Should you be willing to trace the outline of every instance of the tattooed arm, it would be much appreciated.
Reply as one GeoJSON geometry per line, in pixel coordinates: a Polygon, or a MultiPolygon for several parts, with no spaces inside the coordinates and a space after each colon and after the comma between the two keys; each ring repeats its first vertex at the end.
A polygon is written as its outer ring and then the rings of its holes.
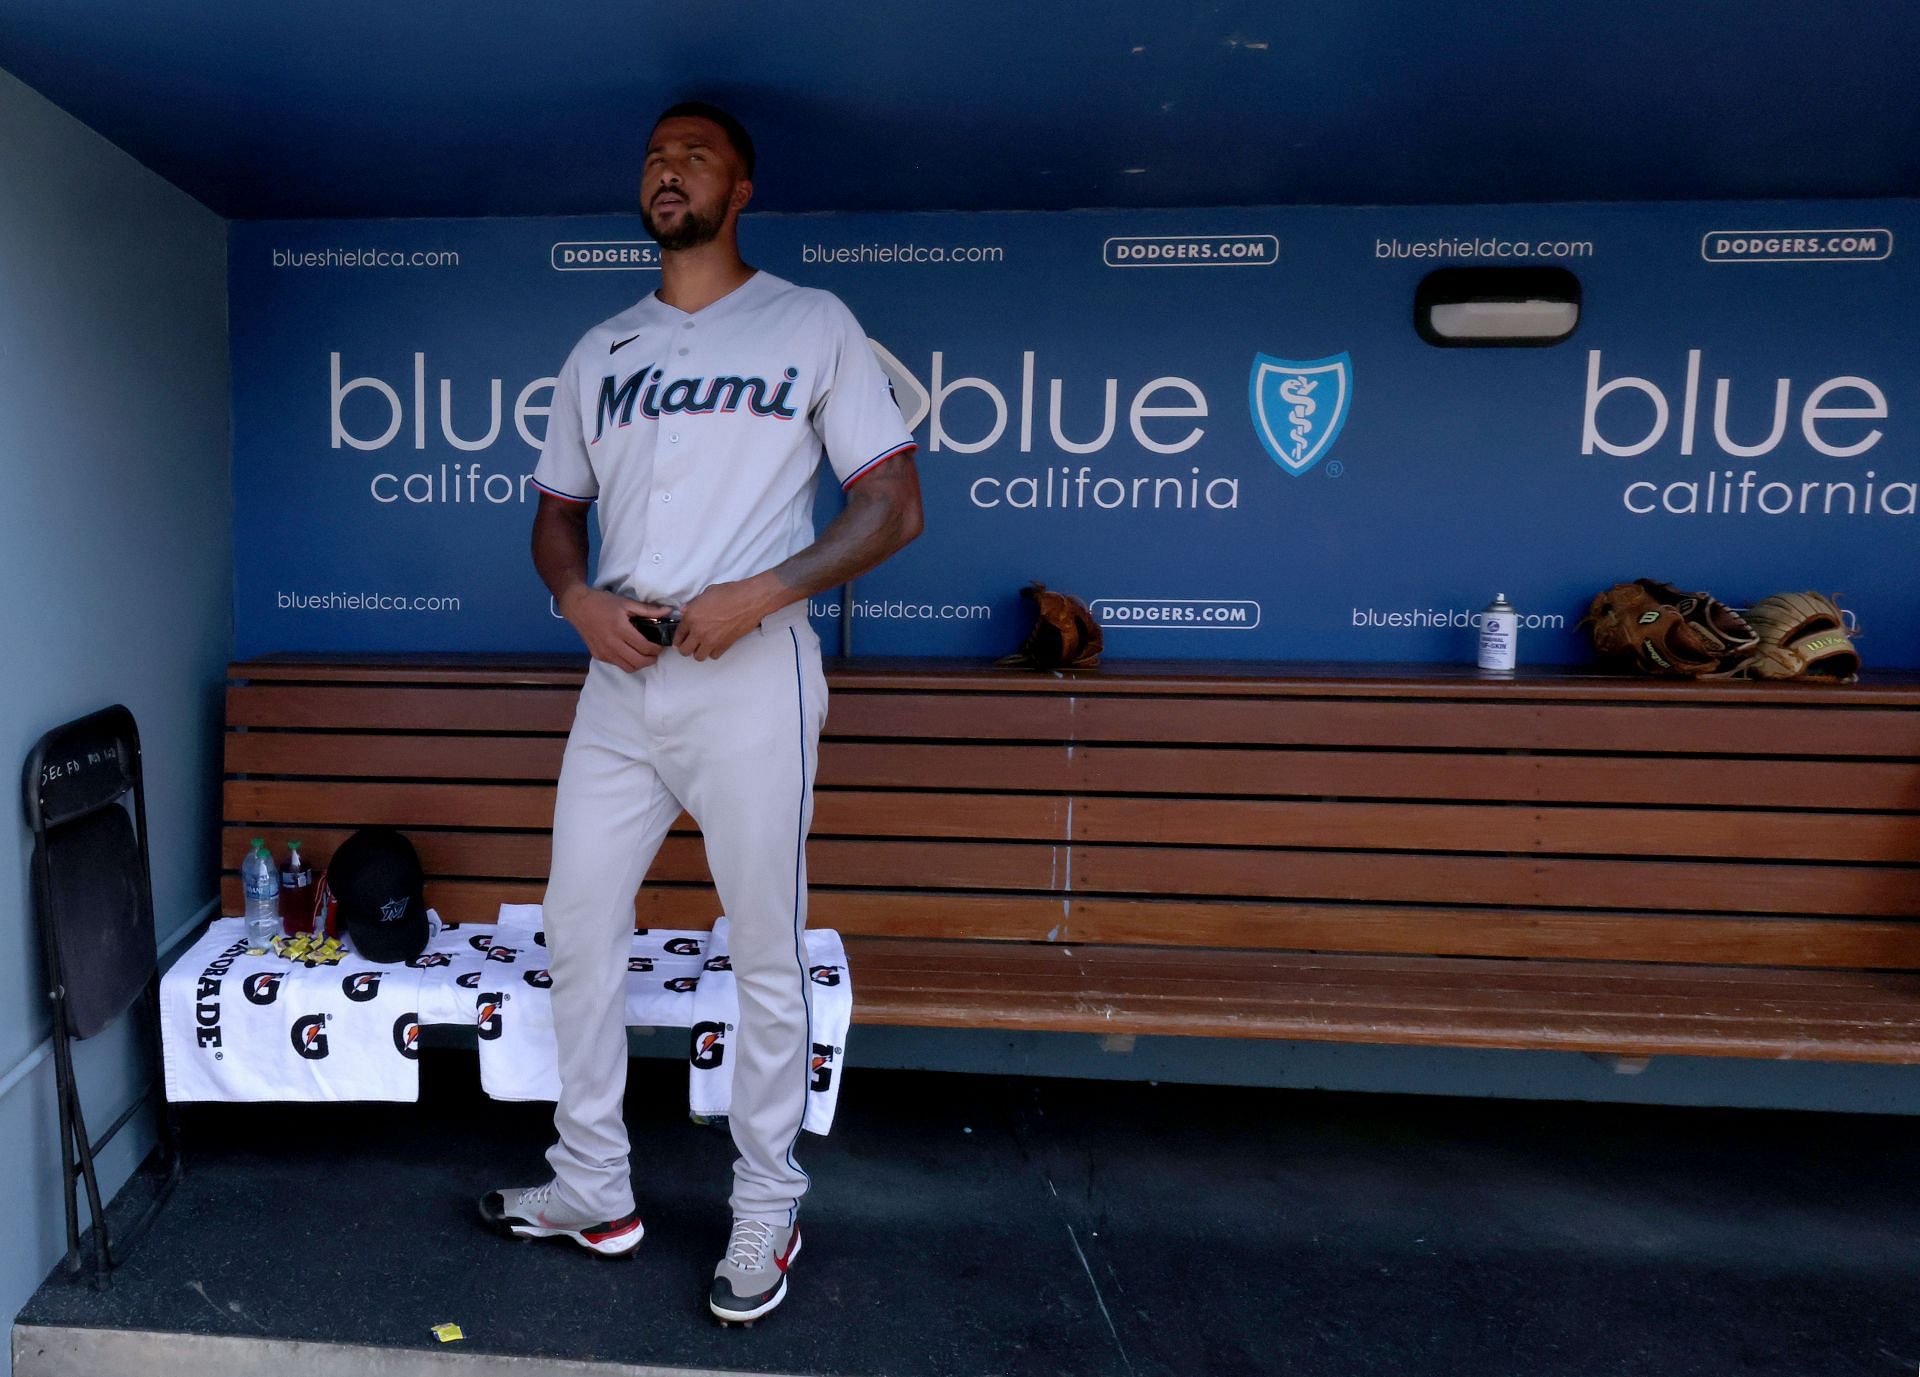
{"type": "Polygon", "coordinates": [[[772,612],[852,579],[880,564],[918,536],[924,527],[916,465],[911,452],[905,452],[862,475],[848,491],[848,504],[811,545],[769,570],[742,580],[710,586],[686,605],[675,646],[681,653],[700,659],[718,656],[772,612]]]}

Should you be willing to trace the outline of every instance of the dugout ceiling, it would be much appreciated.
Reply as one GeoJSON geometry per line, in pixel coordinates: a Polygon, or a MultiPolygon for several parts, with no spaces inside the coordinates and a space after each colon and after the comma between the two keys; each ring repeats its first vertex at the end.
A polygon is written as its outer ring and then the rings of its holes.
{"type": "Polygon", "coordinates": [[[1910,84],[1920,45],[1920,7],[1888,0],[1691,0],[1565,0],[1467,5],[1435,0],[1191,4],[1114,0],[1097,5],[988,0],[888,4],[652,3],[642,0],[338,0],[8,0],[0,9],[0,65],[229,218],[489,216],[623,211],[630,205],[639,137],[664,102],[698,93],[733,105],[762,143],[758,209],[787,211],[1439,203],[1899,196],[1920,192],[1920,108],[1910,84]]]}

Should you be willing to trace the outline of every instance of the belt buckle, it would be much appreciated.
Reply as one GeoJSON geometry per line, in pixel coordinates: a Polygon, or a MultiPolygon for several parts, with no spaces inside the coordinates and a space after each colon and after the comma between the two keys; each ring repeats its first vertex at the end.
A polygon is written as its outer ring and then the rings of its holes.
{"type": "Polygon", "coordinates": [[[680,612],[676,611],[662,616],[648,616],[640,614],[629,614],[630,623],[648,640],[663,647],[672,646],[681,618],[680,612]]]}

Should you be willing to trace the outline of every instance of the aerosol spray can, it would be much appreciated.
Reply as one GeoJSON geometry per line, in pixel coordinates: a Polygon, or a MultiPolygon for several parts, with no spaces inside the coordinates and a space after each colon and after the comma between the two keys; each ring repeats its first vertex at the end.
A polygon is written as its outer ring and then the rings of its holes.
{"type": "Polygon", "coordinates": [[[1501,592],[1482,612],[1479,633],[1478,666],[1484,672],[1511,674],[1516,666],[1517,612],[1501,592]]]}

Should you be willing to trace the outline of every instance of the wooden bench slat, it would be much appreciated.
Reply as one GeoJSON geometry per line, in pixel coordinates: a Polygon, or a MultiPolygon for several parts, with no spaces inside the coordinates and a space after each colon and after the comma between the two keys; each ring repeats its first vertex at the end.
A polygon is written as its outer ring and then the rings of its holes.
{"type": "MultiPolygon", "coordinates": [[[[243,780],[228,782],[230,815],[236,822],[284,826],[317,816],[350,819],[363,826],[381,818],[405,830],[488,825],[470,820],[477,814],[511,817],[506,825],[546,831],[551,820],[554,786],[506,785],[504,801],[469,811],[471,802],[493,786],[348,782],[243,780]],[[527,795],[529,787],[539,790],[539,802],[527,795]]],[[[811,836],[991,840],[1066,840],[1068,801],[1060,796],[876,792],[817,789],[811,836]]],[[[682,813],[673,830],[696,831],[692,816],[682,813]]]]}
{"type": "Polygon", "coordinates": [[[1668,1024],[1650,1020],[1623,1020],[1609,1026],[1596,1019],[1563,1017],[1544,1022],[1530,1014],[1482,1013],[1469,1022],[1450,1014],[1348,1005],[1333,1009],[1315,1005],[1251,1013],[1217,1003],[1136,1008],[1118,1001],[1096,1006],[1083,1000],[1052,1000],[1016,989],[972,997],[877,989],[854,1010],[855,1023],[972,1029],[1248,1038],[1536,1051],[1551,1050],[1631,1056],[1710,1056],[1909,1065],[1919,1061],[1910,1031],[1849,1028],[1822,1031],[1789,1024],[1773,1027],[1668,1024]]]}
{"type": "MultiPolygon", "coordinates": [[[[1059,899],[1005,894],[852,890],[810,885],[809,926],[833,929],[848,935],[878,935],[1011,941],[1045,941],[1064,930],[1063,905],[1059,899]]],[[[705,926],[724,908],[710,887],[643,885],[635,902],[640,925],[654,927],[705,926]]]]}
{"type": "MultiPolygon", "coordinates": [[[[412,735],[302,730],[237,730],[226,734],[226,773],[332,778],[532,780],[551,784],[558,776],[566,737],[459,734],[412,735]]],[[[1056,790],[1065,784],[1068,753],[1063,745],[1009,745],[982,742],[881,744],[830,740],[821,744],[818,786],[925,788],[930,782],[944,788],[999,791],[1056,790]]]]}
{"type": "MultiPolygon", "coordinates": [[[[915,963],[915,954],[940,956],[928,943],[883,959],[890,944],[871,939],[849,942],[859,1022],[947,1026],[1420,1043],[1434,1045],[1541,1048],[1632,1054],[1733,1055],[1912,1063],[1920,1061],[1920,1025],[1915,1022],[1814,1020],[1789,1013],[1774,1017],[1732,1017],[1741,997],[1738,979],[1730,980],[1720,1006],[1700,1003],[1691,1017],[1679,1019],[1584,1001],[1578,989],[1565,989],[1543,1008],[1515,1012],[1497,1007],[1456,1008],[1445,989],[1423,1005],[1420,970],[1383,963],[1373,983],[1352,989],[1278,985],[1297,993],[1253,1008],[1204,997],[1157,996],[1152,986],[1101,972],[1103,953],[1082,957],[1075,970],[1085,978],[1078,990],[1045,991],[1003,969],[997,982],[985,989],[952,988],[942,967],[915,963]]],[[[1020,948],[1039,967],[1062,959],[1048,948],[1020,948]]],[[[1884,990],[1883,978],[1862,977],[1866,992],[1884,990]]],[[[1535,972],[1550,983],[1553,970],[1535,972]]]]}
{"type": "Polygon", "coordinates": [[[1869,1029],[1813,1030],[1789,1024],[1776,1028],[1665,1025],[1638,1021],[1606,1027],[1591,1019],[1540,1022],[1529,1015],[1482,1014],[1470,1022],[1450,1015],[1353,1005],[1332,1009],[1312,1005],[1256,1015],[1219,1004],[1136,1009],[1121,1001],[1102,1005],[1050,1000],[1013,990],[996,997],[878,991],[854,1011],[856,1023],[1102,1034],[1119,1033],[1426,1045],[1448,1047],[1573,1051],[1634,1056],[1681,1055],[1906,1064],[1916,1061],[1909,1032],[1869,1029]]]}
{"type": "MultiPolygon", "coordinates": [[[[1064,872],[1064,849],[1041,843],[813,838],[806,849],[810,885],[921,886],[962,890],[1050,890],[1064,872]]],[[[411,829],[406,831],[429,877],[500,878],[544,881],[550,869],[551,839],[544,833],[464,833],[411,829]]],[[[711,883],[703,839],[696,833],[678,833],[667,837],[648,876],[650,882],[711,883]]],[[[332,828],[302,831],[303,851],[315,866],[324,866],[350,829],[332,828]]],[[[255,830],[227,829],[223,864],[236,870],[255,830]]]]}
{"type": "Polygon", "coordinates": [[[1373,802],[1214,800],[1078,796],[1072,806],[1074,842],[1185,844],[1248,847],[1311,847],[1408,851],[1461,851],[1885,862],[1920,862],[1920,819],[1911,815],[1863,813],[1825,816],[1763,811],[1714,811],[1697,809],[1491,806],[1373,802]]]}
{"type": "MultiPolygon", "coordinates": [[[[1483,1016],[1507,1018],[1522,1026],[1546,1027],[1569,1018],[1675,1024],[1706,1021],[1723,1028],[1735,1025],[1903,1029],[1920,1057],[1920,1018],[1913,998],[1872,1000],[1871,994],[1832,989],[1824,1001],[1730,986],[1662,995],[1635,989],[1628,995],[1543,984],[1517,989],[1440,987],[1396,971],[1389,977],[1343,983],[1284,979],[1284,970],[1270,967],[1243,981],[1106,972],[1096,963],[1090,968],[1065,968],[1049,972],[1003,970],[988,974],[943,969],[927,977],[906,976],[949,997],[976,996],[987,1001],[1011,987],[1026,995],[1095,1005],[1129,1003],[1144,1012],[1178,1008],[1224,1007],[1255,1017],[1270,1009],[1359,1005],[1378,1011],[1411,1011],[1468,1022],[1483,1016]]],[[[864,998],[862,983],[872,977],[883,988],[901,988],[902,976],[852,955],[856,998],[864,998]]]]}
{"type": "Polygon", "coordinates": [[[1020,839],[1066,842],[1071,800],[1063,795],[961,794],[938,792],[881,792],[816,788],[811,838],[858,836],[963,839],[1020,839]]]}
{"type": "MultiPolygon", "coordinates": [[[[1640,912],[1411,908],[1334,904],[1232,903],[1074,897],[1069,902],[1037,897],[930,892],[844,891],[820,886],[810,896],[810,922],[854,936],[1047,942],[1102,945],[1337,951],[1578,960],[1902,970],[1920,969],[1920,924],[1900,921],[1677,915],[1640,912]]],[[[722,908],[712,891],[650,884],[639,892],[640,921],[655,926],[707,921],[722,908]]]]}
{"type": "Polygon", "coordinates": [[[1641,999],[1699,998],[1724,1002],[1736,994],[1742,999],[1778,1005],[1831,1006],[1842,992],[1870,1006],[1885,1006],[1920,1025],[1920,977],[1908,972],[1803,971],[1617,962],[1505,961],[1476,958],[1312,952],[1236,952],[1175,948],[1116,949],[1062,944],[1051,947],[973,942],[920,943],[883,940],[862,941],[873,969],[931,969],[948,984],[972,982],[984,988],[1008,979],[1080,980],[1087,989],[1106,981],[1142,981],[1167,989],[1212,989],[1231,999],[1256,998],[1257,988],[1327,992],[1409,982],[1439,998],[1531,1000],[1543,990],[1637,1007],[1641,999]]]}
{"type": "MultiPolygon", "coordinates": [[[[385,825],[404,829],[463,828],[550,830],[556,789],[552,783],[528,784],[341,780],[243,780],[227,780],[223,792],[224,818],[233,823],[280,828],[304,826],[315,833],[326,824],[385,825]]],[[[898,795],[818,790],[815,799],[814,836],[856,835],[880,837],[1065,840],[1067,803],[1059,797],[942,794],[931,792],[898,795]]],[[[680,825],[691,826],[684,813],[680,825]]]]}
{"type": "Polygon", "coordinates": [[[332,779],[383,778],[553,781],[557,779],[565,747],[565,736],[437,735],[365,734],[334,732],[248,730],[229,732],[225,744],[226,773],[323,777],[332,779]]]}
{"type": "MultiPolygon", "coordinates": [[[[409,826],[401,828],[419,855],[423,870],[431,877],[455,876],[481,878],[538,879],[543,882],[551,866],[550,834],[530,831],[454,832],[409,826]]],[[[303,855],[317,873],[328,865],[336,849],[355,829],[345,826],[290,828],[287,835],[301,840],[303,855]]],[[[222,869],[236,873],[252,839],[262,833],[259,825],[227,826],[222,833],[222,869]]],[[[276,855],[284,854],[276,836],[274,847],[276,855]]]]}
{"type": "Polygon", "coordinates": [[[908,741],[881,743],[822,740],[817,787],[918,788],[936,784],[943,788],[1006,791],[1031,790],[1056,791],[1068,788],[1069,752],[1060,744],[1009,745],[997,743],[927,743],[908,741]]]}
{"type": "Polygon", "coordinates": [[[563,688],[493,687],[433,687],[368,685],[230,684],[227,691],[227,725],[232,727],[329,728],[363,730],[492,732],[565,734],[570,730],[578,693],[563,688]]]}
{"type": "Polygon", "coordinates": [[[1834,710],[1812,707],[1701,707],[1675,703],[1641,705],[1208,700],[1089,698],[1075,701],[1074,740],[1127,741],[1487,750],[1491,749],[1745,755],[1920,757],[1920,714],[1877,708],[1834,710]]]}
{"type": "Polygon", "coordinates": [[[284,827],[337,823],[358,827],[382,825],[404,829],[446,827],[546,830],[552,825],[555,790],[554,784],[478,784],[304,780],[228,780],[223,787],[224,818],[231,822],[284,827]]]}
{"type": "Polygon", "coordinates": [[[1061,787],[1084,793],[1331,797],[1558,803],[1739,806],[1897,811],[1920,809],[1920,787],[1911,764],[1870,761],[1768,760],[1671,757],[1654,766],[1637,756],[1543,755],[1514,752],[1333,751],[1277,748],[1110,746],[1078,746],[1061,787]]]}
{"type": "Polygon", "coordinates": [[[1906,867],[1602,860],[1368,852],[1258,851],[1208,848],[1085,846],[1073,849],[1071,882],[1075,891],[1460,904],[1870,916],[1920,916],[1920,875],[1906,867]]]}
{"type": "MultiPolygon", "coordinates": [[[[1097,944],[1264,948],[1382,953],[1428,952],[1443,955],[1854,968],[1920,969],[1920,923],[1886,920],[1675,915],[1643,912],[1399,907],[1328,903],[1214,902],[1074,896],[1056,940],[1097,944]]],[[[911,927],[895,933],[865,926],[874,935],[911,935],[911,927]]],[[[963,935],[956,929],[932,935],[963,935]]]]}
{"type": "Polygon", "coordinates": [[[1024,740],[1067,742],[1073,736],[1074,702],[1064,697],[1017,692],[916,693],[833,693],[830,687],[828,712],[822,735],[826,738],[862,737],[866,738],[1024,740]]]}

